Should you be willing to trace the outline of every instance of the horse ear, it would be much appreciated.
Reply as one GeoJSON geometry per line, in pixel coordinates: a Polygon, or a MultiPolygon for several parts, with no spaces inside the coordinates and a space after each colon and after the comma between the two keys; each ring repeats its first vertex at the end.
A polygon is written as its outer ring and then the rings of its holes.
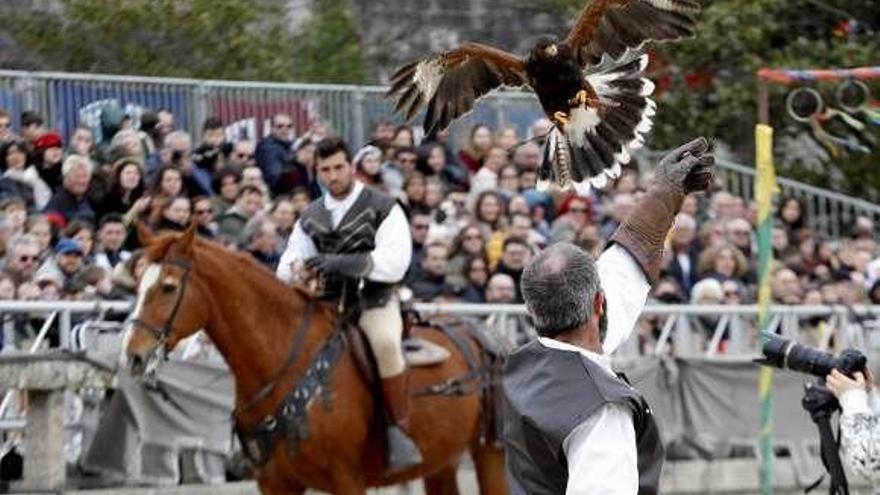
{"type": "Polygon", "coordinates": [[[185,253],[189,255],[193,254],[193,244],[195,239],[198,223],[193,221],[186,230],[183,234],[179,241],[180,245],[185,253]]]}
{"type": "Polygon", "coordinates": [[[139,243],[143,246],[147,246],[152,243],[156,236],[152,231],[146,224],[139,220],[135,223],[136,227],[137,236],[139,243]]]}

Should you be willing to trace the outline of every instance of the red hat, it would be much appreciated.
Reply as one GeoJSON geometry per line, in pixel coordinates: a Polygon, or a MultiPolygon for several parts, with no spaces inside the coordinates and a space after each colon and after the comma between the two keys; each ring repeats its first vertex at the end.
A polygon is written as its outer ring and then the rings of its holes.
{"type": "Polygon", "coordinates": [[[35,150],[40,151],[55,147],[63,147],[62,136],[56,132],[46,132],[37,138],[34,143],[35,150]]]}

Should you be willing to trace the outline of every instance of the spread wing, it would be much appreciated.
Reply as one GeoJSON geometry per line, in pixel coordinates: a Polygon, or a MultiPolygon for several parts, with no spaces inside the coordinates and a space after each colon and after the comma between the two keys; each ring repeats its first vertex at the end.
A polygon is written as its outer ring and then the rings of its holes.
{"type": "Polygon", "coordinates": [[[581,12],[574,26],[566,39],[566,43],[574,50],[581,65],[594,64],[601,62],[602,55],[606,53],[616,60],[623,55],[627,48],[637,49],[648,41],[666,41],[689,37],[694,34],[694,17],[701,9],[696,0],[593,0],[581,12]]]}
{"type": "Polygon", "coordinates": [[[484,44],[466,43],[459,48],[410,63],[398,69],[391,78],[387,96],[396,100],[395,112],[405,111],[406,119],[412,119],[424,104],[428,105],[423,127],[429,136],[445,128],[456,118],[471,111],[475,101],[500,86],[521,86],[528,83],[522,60],[517,56],[484,44]]]}

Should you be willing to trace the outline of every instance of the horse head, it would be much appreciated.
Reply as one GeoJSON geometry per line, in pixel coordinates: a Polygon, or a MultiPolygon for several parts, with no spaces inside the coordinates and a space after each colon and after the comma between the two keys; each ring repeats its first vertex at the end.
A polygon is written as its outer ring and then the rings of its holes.
{"type": "Polygon", "coordinates": [[[137,223],[138,238],[145,249],[145,255],[150,262],[139,279],[136,305],[127,324],[120,359],[120,369],[127,369],[135,376],[142,376],[146,373],[152,373],[164,357],[182,340],[204,327],[207,322],[204,309],[208,294],[202,293],[207,289],[195,279],[196,224],[192,223],[186,232],[156,236],[143,224],[137,223]]]}

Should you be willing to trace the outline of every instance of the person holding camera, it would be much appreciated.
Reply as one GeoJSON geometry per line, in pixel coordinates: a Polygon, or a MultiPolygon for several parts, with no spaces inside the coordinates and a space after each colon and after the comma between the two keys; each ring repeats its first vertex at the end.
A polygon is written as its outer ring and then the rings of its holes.
{"type": "Polygon", "coordinates": [[[840,418],[840,450],[845,464],[859,474],[870,479],[875,488],[880,487],[880,400],[873,386],[874,380],[873,374],[867,367],[865,373],[855,372],[851,378],[835,368],[826,378],[826,385],[839,401],[842,412],[840,418]]]}

